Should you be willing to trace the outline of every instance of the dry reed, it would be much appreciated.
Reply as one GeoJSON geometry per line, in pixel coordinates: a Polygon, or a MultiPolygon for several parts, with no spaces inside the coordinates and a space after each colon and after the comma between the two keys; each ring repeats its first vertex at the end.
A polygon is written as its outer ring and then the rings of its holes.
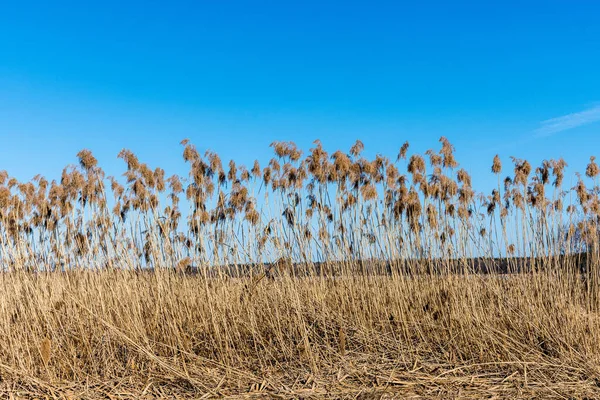
{"type": "Polygon", "coordinates": [[[165,177],[166,171],[146,165],[126,148],[117,155],[127,164],[123,179],[106,176],[89,149],[78,153],[79,164],[64,169],[60,180],[50,182],[39,175],[30,182],[20,182],[3,171],[0,175],[0,290],[0,392],[4,397],[101,398],[206,397],[355,398],[359,397],[496,398],[596,398],[600,396],[600,322],[599,169],[593,157],[573,188],[564,188],[566,162],[548,159],[535,169],[528,161],[514,158],[512,174],[502,178],[503,166],[499,155],[493,159],[491,170],[499,182],[490,194],[476,192],[469,171],[460,168],[449,140],[440,138],[441,149],[410,155],[408,142],[402,146],[395,162],[383,156],[367,159],[363,142],[357,141],[348,152],[328,153],[318,140],[306,155],[291,142],[273,142],[275,157],[262,168],[257,160],[251,169],[232,160],[224,166],[218,154],[208,151],[203,156],[189,140],[182,141],[184,161],[189,165],[189,175],[165,177]]]}

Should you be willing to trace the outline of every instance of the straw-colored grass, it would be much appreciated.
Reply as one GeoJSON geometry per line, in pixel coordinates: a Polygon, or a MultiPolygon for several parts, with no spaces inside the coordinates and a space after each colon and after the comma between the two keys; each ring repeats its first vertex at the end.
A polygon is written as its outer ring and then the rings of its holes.
{"type": "Polygon", "coordinates": [[[599,396],[600,320],[596,314],[586,312],[583,287],[569,287],[548,276],[408,278],[397,277],[309,278],[262,280],[249,295],[245,279],[211,280],[166,272],[154,274],[103,271],[66,274],[7,274],[0,276],[0,336],[2,340],[0,355],[1,393],[24,397],[42,393],[54,398],[128,398],[165,396],[189,398],[234,396],[260,398],[268,394],[283,398],[348,398],[373,396],[443,398],[477,398],[494,395],[504,398],[595,398],[599,396]]]}
{"type": "Polygon", "coordinates": [[[276,156],[262,169],[257,161],[250,170],[232,161],[225,170],[217,154],[206,152],[203,158],[193,145],[184,140],[184,160],[190,164],[189,175],[166,178],[162,168],[151,169],[127,149],[118,154],[127,164],[124,181],[105,177],[91,151],[79,152],[80,165],[65,169],[60,182],[37,177],[26,184],[0,172],[0,397],[5,398],[267,398],[600,398],[600,229],[600,191],[596,182],[600,171],[593,158],[574,188],[563,188],[565,161],[546,161],[535,170],[526,160],[513,159],[513,173],[502,179],[502,161],[496,156],[490,166],[499,183],[491,194],[476,193],[469,175],[454,158],[452,145],[442,137],[442,149],[408,157],[408,143],[401,148],[395,163],[380,155],[371,160],[362,156],[365,147],[358,141],[347,154],[339,151],[329,155],[317,141],[307,157],[292,143],[273,143],[276,156]]]}

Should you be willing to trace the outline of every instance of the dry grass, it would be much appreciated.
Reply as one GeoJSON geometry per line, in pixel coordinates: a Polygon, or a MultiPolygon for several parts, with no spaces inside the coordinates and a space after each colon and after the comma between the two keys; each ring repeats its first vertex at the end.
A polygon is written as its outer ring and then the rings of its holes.
{"type": "Polygon", "coordinates": [[[600,319],[585,310],[584,290],[546,276],[405,278],[397,277],[309,278],[262,280],[249,295],[245,279],[215,280],[164,272],[145,274],[117,271],[62,274],[5,274],[1,276],[0,335],[3,339],[0,356],[1,391],[23,396],[41,392],[56,398],[132,397],[175,396],[194,398],[230,396],[257,397],[268,394],[285,398],[332,398],[362,396],[420,396],[428,398],[477,397],[487,394],[503,397],[595,397],[600,396],[598,363],[600,354],[600,319]]]}
{"type": "Polygon", "coordinates": [[[599,396],[600,319],[597,314],[585,311],[585,289],[547,276],[469,277],[460,276],[407,278],[403,277],[284,278],[260,281],[249,295],[245,279],[216,280],[165,272],[142,274],[124,271],[105,271],[64,274],[5,274],[0,277],[0,335],[3,339],[0,355],[1,392],[24,396],[43,393],[53,398],[218,397],[263,397],[267,394],[282,398],[348,398],[373,396],[443,398],[478,398],[484,395],[504,397],[593,398],[599,396]]]}
{"type": "Polygon", "coordinates": [[[225,169],[217,155],[208,151],[203,158],[192,144],[184,140],[184,159],[190,166],[189,175],[166,178],[162,168],[151,169],[127,149],[118,154],[126,163],[125,182],[105,177],[91,151],[79,152],[80,165],[65,169],[60,181],[47,182],[42,176],[24,184],[0,172],[0,393],[3,398],[218,398],[582,398],[600,398],[600,247],[599,238],[600,206],[599,171],[594,158],[574,188],[563,188],[565,161],[546,161],[535,170],[526,160],[513,159],[514,174],[503,179],[501,158],[494,158],[491,171],[498,176],[498,187],[491,194],[475,193],[468,172],[459,168],[450,143],[442,137],[440,151],[408,156],[408,144],[403,145],[395,163],[380,155],[371,161],[362,156],[364,145],[358,141],[347,154],[339,151],[329,155],[317,141],[307,157],[292,143],[274,142],[275,157],[262,169],[257,161],[250,170],[231,161],[225,169]]]}

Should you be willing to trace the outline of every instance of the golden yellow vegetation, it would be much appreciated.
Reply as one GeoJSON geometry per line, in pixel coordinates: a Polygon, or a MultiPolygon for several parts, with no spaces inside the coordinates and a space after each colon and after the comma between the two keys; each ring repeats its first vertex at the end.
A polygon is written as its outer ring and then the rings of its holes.
{"type": "Polygon", "coordinates": [[[107,177],[89,150],[79,152],[79,165],[66,168],[59,182],[41,177],[22,183],[4,173],[0,174],[0,358],[0,394],[15,398],[212,398],[216,397],[341,398],[596,398],[600,396],[599,243],[600,199],[597,179],[600,171],[593,157],[573,188],[564,188],[566,162],[552,159],[535,168],[525,160],[513,159],[509,174],[498,156],[491,162],[491,173],[497,175],[497,187],[489,194],[475,192],[469,172],[459,167],[452,145],[442,137],[440,150],[409,156],[406,143],[394,161],[380,155],[367,159],[360,140],[347,152],[328,153],[317,140],[306,156],[292,143],[274,142],[275,157],[262,168],[257,160],[250,169],[231,161],[225,168],[217,155],[209,151],[202,156],[189,141],[182,142],[190,175],[167,177],[162,168],[151,168],[126,149],[119,154],[127,166],[123,179],[107,177]]]}

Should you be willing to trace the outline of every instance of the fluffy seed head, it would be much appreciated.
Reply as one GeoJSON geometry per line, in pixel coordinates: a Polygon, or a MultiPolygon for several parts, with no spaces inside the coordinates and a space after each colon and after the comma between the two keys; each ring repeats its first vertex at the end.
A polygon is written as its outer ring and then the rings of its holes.
{"type": "Polygon", "coordinates": [[[502,164],[499,155],[496,155],[493,160],[492,168],[491,169],[494,174],[500,174],[502,170],[502,164]]]}
{"type": "Polygon", "coordinates": [[[409,142],[407,141],[401,146],[397,159],[398,162],[401,159],[406,159],[407,152],[409,148],[409,142]]]}
{"type": "Polygon", "coordinates": [[[600,169],[595,161],[596,157],[592,156],[591,158],[590,156],[590,161],[586,169],[586,176],[590,178],[594,178],[598,176],[600,172],[600,169]]]}

